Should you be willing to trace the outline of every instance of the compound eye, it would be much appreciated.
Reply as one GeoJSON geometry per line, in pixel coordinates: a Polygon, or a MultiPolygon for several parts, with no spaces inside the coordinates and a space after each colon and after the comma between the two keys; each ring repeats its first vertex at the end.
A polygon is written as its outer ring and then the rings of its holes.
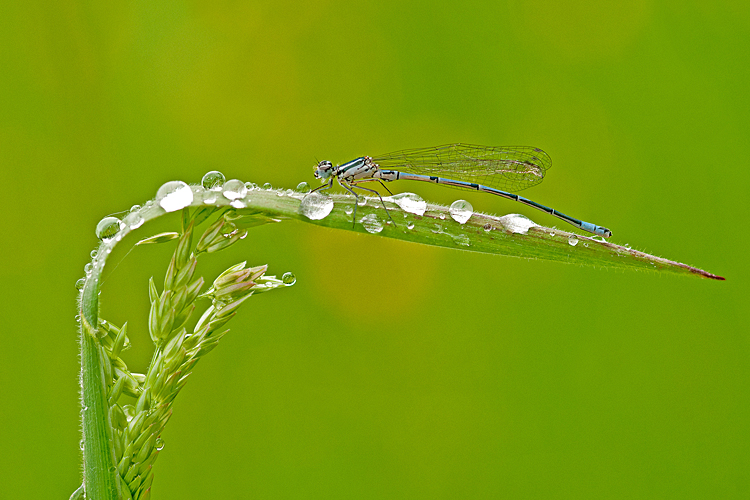
{"type": "Polygon", "coordinates": [[[332,170],[333,168],[332,162],[325,160],[327,161],[322,161],[317,164],[316,170],[322,173],[326,173],[332,170]]]}
{"type": "Polygon", "coordinates": [[[324,178],[322,179],[328,178],[331,174],[333,167],[332,163],[329,161],[321,161],[315,168],[314,174],[316,178],[324,178]]]}

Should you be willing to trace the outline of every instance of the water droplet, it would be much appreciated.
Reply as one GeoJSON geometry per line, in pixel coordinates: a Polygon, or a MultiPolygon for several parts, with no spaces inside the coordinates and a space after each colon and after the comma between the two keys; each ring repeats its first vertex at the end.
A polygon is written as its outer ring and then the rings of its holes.
{"type": "Polygon", "coordinates": [[[374,234],[380,233],[383,229],[383,223],[378,219],[376,214],[368,214],[363,217],[360,221],[363,225],[367,232],[374,234]]]}
{"type": "Polygon", "coordinates": [[[80,440],[79,444],[79,448],[82,452],[83,451],[85,447],[84,442],[84,440],[80,440]]]}
{"type": "Polygon", "coordinates": [[[101,240],[106,240],[111,238],[117,234],[122,227],[121,222],[118,218],[109,216],[110,217],[105,217],[97,224],[95,232],[97,237],[101,240]]]}
{"type": "Polygon", "coordinates": [[[203,201],[207,204],[212,205],[215,203],[216,203],[217,199],[216,195],[213,193],[212,193],[205,197],[203,201]]]}
{"type": "Polygon", "coordinates": [[[83,278],[81,278],[76,281],[75,286],[78,291],[82,290],[85,284],[85,279],[83,278]]]}
{"type": "Polygon", "coordinates": [[[258,185],[256,183],[252,182],[246,182],[245,185],[247,189],[251,191],[252,190],[258,189],[258,185]]]}
{"type": "Polygon", "coordinates": [[[157,437],[155,441],[155,445],[154,446],[157,451],[161,451],[164,447],[165,445],[163,440],[161,437],[157,437]]]}
{"type": "Polygon", "coordinates": [[[222,193],[224,197],[230,200],[234,200],[242,198],[246,196],[247,192],[247,188],[243,182],[237,179],[233,179],[224,183],[222,193]]]}
{"type": "Polygon", "coordinates": [[[302,200],[300,204],[300,212],[311,220],[320,220],[324,218],[332,211],[334,204],[333,200],[329,197],[323,195],[318,192],[310,192],[302,200]]]}
{"type": "Polygon", "coordinates": [[[272,189],[272,185],[271,184],[267,182],[262,185],[262,188],[266,190],[270,190],[272,189]]]}
{"type": "Polygon", "coordinates": [[[445,219],[445,215],[444,213],[440,213],[439,215],[439,219],[443,220],[445,219]]]}
{"type": "Polygon", "coordinates": [[[408,224],[407,222],[407,228],[411,230],[412,229],[414,229],[415,225],[413,222],[409,222],[408,224]]]}
{"type": "Polygon", "coordinates": [[[90,252],[90,256],[93,260],[98,254],[98,250],[95,249],[90,252]]]}
{"type": "Polygon", "coordinates": [[[421,197],[413,193],[400,193],[389,198],[397,204],[400,208],[406,212],[412,213],[421,216],[424,214],[427,204],[421,197]]]}
{"type": "Polygon", "coordinates": [[[161,186],[158,190],[156,197],[161,207],[167,212],[173,212],[181,209],[189,205],[193,200],[193,193],[189,185],[182,181],[169,181],[161,186]]]}
{"type": "Polygon", "coordinates": [[[365,196],[359,196],[357,200],[358,207],[359,206],[366,206],[367,202],[367,200],[365,196]]]}
{"type": "Polygon", "coordinates": [[[283,283],[290,286],[295,284],[296,282],[296,276],[291,272],[287,272],[283,274],[281,279],[283,283]]]}
{"type": "Polygon", "coordinates": [[[346,215],[351,215],[353,212],[353,207],[349,206],[346,206],[344,210],[346,215]]]}
{"type": "Polygon", "coordinates": [[[456,221],[462,224],[466,223],[473,213],[473,207],[468,201],[464,200],[456,200],[451,204],[449,208],[449,212],[452,218],[456,221]]]}
{"type": "Polygon", "coordinates": [[[85,263],[84,270],[85,274],[90,274],[93,268],[93,264],[91,263],[87,263],[86,265],[85,263]]]}
{"type": "Polygon", "coordinates": [[[625,249],[630,250],[631,248],[631,246],[630,245],[626,243],[627,244],[623,245],[625,249]]]}
{"type": "Polygon", "coordinates": [[[205,189],[213,191],[220,191],[222,188],[226,180],[225,176],[221,172],[213,170],[208,172],[202,177],[201,184],[205,189]]]}
{"type": "Polygon", "coordinates": [[[493,228],[493,226],[489,223],[488,223],[484,225],[483,228],[485,232],[490,232],[493,228]]]}
{"type": "Polygon", "coordinates": [[[311,189],[308,183],[303,181],[304,182],[301,182],[297,185],[296,190],[299,193],[308,193],[312,190],[311,189]]]}
{"type": "Polygon", "coordinates": [[[498,219],[505,228],[509,231],[516,234],[527,234],[530,228],[540,226],[523,215],[517,214],[509,214],[498,219]]]}
{"type": "Polygon", "coordinates": [[[571,235],[568,237],[568,241],[569,245],[574,246],[576,246],[577,245],[579,241],[576,235],[571,235]]]}
{"type": "Polygon", "coordinates": [[[130,210],[131,213],[139,211],[141,208],[141,206],[136,204],[131,207],[130,210]]]}
{"type": "Polygon", "coordinates": [[[247,206],[246,203],[239,199],[235,199],[230,202],[230,205],[235,208],[242,209],[240,208],[244,208],[247,206]]]}
{"type": "Polygon", "coordinates": [[[588,248],[589,246],[587,242],[584,242],[584,247],[588,248]]]}

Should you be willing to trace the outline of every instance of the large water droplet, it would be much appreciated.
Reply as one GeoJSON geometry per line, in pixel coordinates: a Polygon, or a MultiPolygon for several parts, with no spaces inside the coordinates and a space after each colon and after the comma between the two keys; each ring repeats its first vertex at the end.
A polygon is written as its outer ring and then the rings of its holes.
{"type": "Polygon", "coordinates": [[[368,214],[363,217],[360,221],[363,225],[367,232],[375,234],[381,232],[383,229],[383,223],[378,219],[376,214],[368,214]]]}
{"type": "Polygon", "coordinates": [[[397,204],[400,208],[406,212],[412,213],[421,216],[424,214],[427,204],[421,197],[414,193],[400,193],[390,197],[391,200],[397,204]]]}
{"type": "Polygon", "coordinates": [[[282,281],[285,285],[289,285],[290,286],[296,283],[296,276],[291,272],[287,272],[282,275],[282,281]]]}
{"type": "Polygon", "coordinates": [[[262,188],[266,190],[270,190],[272,189],[272,185],[271,184],[267,182],[262,185],[262,188]]]}
{"type": "Polygon", "coordinates": [[[121,221],[117,217],[108,216],[100,220],[96,227],[96,236],[101,240],[105,240],[109,239],[113,237],[119,232],[122,227],[121,221]]]}
{"type": "Polygon", "coordinates": [[[522,234],[527,234],[530,228],[540,226],[523,215],[517,214],[509,214],[498,219],[506,229],[513,233],[522,234]]]}
{"type": "Polygon", "coordinates": [[[311,189],[308,183],[303,181],[304,182],[301,182],[297,185],[296,190],[299,193],[308,193],[312,190],[311,189]]]}
{"type": "Polygon", "coordinates": [[[220,191],[225,183],[226,179],[223,173],[214,170],[208,172],[202,177],[201,184],[205,189],[213,191],[220,191]]]}
{"type": "Polygon", "coordinates": [[[247,192],[247,188],[243,182],[237,179],[233,179],[224,183],[222,193],[224,197],[230,200],[234,200],[246,197],[247,192]]]}
{"type": "Polygon", "coordinates": [[[569,245],[574,246],[576,246],[577,245],[579,241],[576,235],[571,235],[568,237],[568,241],[569,245]]]}
{"type": "Polygon", "coordinates": [[[81,278],[76,281],[75,286],[78,291],[82,290],[85,284],[85,279],[83,278],[81,278]]]}
{"type": "Polygon", "coordinates": [[[324,218],[332,211],[334,204],[333,200],[329,197],[323,195],[318,192],[311,192],[303,198],[300,204],[300,212],[311,220],[319,220],[324,218]]]}
{"type": "Polygon", "coordinates": [[[189,185],[182,181],[169,181],[161,186],[157,192],[156,197],[161,207],[167,212],[173,212],[181,209],[189,205],[193,200],[193,193],[189,185]]]}
{"type": "Polygon", "coordinates": [[[452,218],[456,221],[463,225],[469,219],[473,213],[473,207],[468,201],[464,200],[456,200],[450,205],[449,212],[452,218]]]}

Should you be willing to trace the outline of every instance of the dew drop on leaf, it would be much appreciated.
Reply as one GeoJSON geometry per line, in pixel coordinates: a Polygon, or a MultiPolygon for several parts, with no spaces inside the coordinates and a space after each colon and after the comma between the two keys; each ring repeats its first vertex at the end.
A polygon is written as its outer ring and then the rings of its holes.
{"type": "Polygon", "coordinates": [[[418,195],[414,193],[400,193],[390,197],[403,211],[422,216],[426,210],[427,203],[418,195]]]}
{"type": "Polygon", "coordinates": [[[230,200],[234,200],[242,198],[246,196],[248,190],[244,183],[237,179],[233,179],[226,182],[223,186],[223,196],[230,200]]]}
{"type": "Polygon", "coordinates": [[[379,220],[375,214],[368,214],[363,217],[360,221],[363,225],[366,231],[373,234],[377,234],[383,230],[383,223],[379,220]]]}
{"type": "Polygon", "coordinates": [[[456,221],[462,224],[466,223],[473,214],[473,207],[468,201],[464,200],[456,200],[450,205],[449,212],[452,218],[456,221]]]}
{"type": "Polygon", "coordinates": [[[320,220],[324,218],[332,211],[334,204],[332,199],[317,192],[311,192],[302,199],[300,206],[300,212],[311,220],[320,220]]]}
{"type": "Polygon", "coordinates": [[[169,181],[161,186],[157,192],[156,198],[160,206],[167,212],[173,212],[181,209],[189,205],[193,200],[193,192],[189,185],[182,181],[169,181]]]}
{"type": "Polygon", "coordinates": [[[120,231],[121,227],[121,222],[117,217],[108,216],[100,220],[96,227],[96,236],[101,240],[105,240],[109,239],[113,237],[120,231]]]}
{"type": "Polygon", "coordinates": [[[221,172],[213,170],[208,172],[203,176],[201,180],[201,184],[205,189],[213,191],[220,191],[222,188],[226,180],[225,176],[221,172]]]}

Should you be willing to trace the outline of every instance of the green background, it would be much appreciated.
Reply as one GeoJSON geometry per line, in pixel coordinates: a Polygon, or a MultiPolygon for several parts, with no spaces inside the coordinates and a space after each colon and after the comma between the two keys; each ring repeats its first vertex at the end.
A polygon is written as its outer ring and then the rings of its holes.
{"type": "MultiPolygon", "coordinates": [[[[270,265],[269,274],[295,271],[296,286],[251,299],[218,349],[199,364],[176,406],[156,468],[155,498],[749,498],[748,249],[750,10],[747,2],[665,2],[638,0],[631,2],[269,2],[16,2],[0,6],[0,166],[5,183],[2,241],[0,480],[3,498],[66,498],[80,481],[75,282],[96,243],[94,228],[100,217],[147,201],[166,180],[198,181],[206,170],[219,169],[229,177],[290,188],[311,176],[319,159],[342,162],[356,156],[452,142],[541,146],[554,160],[546,182],[524,195],[574,216],[612,228],[614,241],[727,276],[726,282],[599,269],[434,248],[290,221],[254,229],[243,243],[206,261],[201,269],[207,278],[236,261],[270,265]]],[[[170,247],[133,250],[103,285],[102,316],[118,324],[129,320],[134,347],[125,358],[136,371],[148,362],[147,278],[162,277],[170,247]]],[[[500,198],[407,183],[393,186],[445,204],[463,196],[482,212],[525,214],[543,225],[564,223],[500,198]]],[[[136,236],[146,237],[158,228],[144,226],[136,236]]]]}

